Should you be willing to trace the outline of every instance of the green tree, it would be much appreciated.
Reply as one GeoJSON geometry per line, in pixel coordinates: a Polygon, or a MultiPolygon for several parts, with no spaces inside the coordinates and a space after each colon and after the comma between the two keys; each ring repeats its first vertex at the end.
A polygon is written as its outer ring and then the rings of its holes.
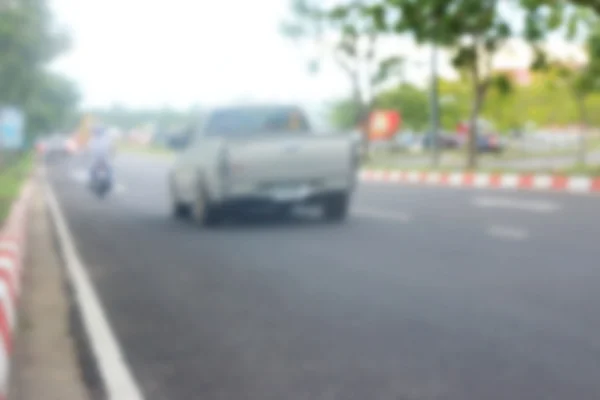
{"type": "Polygon", "coordinates": [[[77,106],[80,100],[80,95],[76,86],[73,82],[60,75],[44,71],[40,71],[35,78],[33,89],[24,106],[27,112],[29,132],[36,134],[63,129],[71,129],[76,125],[78,117],[77,106]]]}
{"type": "Polygon", "coordinates": [[[463,80],[451,81],[441,80],[439,84],[440,104],[440,110],[441,126],[447,130],[455,130],[458,124],[464,121],[468,115],[470,110],[471,89],[468,83],[463,80]]]}
{"type": "Polygon", "coordinates": [[[410,84],[402,84],[395,88],[381,92],[376,97],[374,103],[377,108],[388,109],[398,111],[402,116],[404,126],[418,130],[422,130],[426,129],[429,121],[428,94],[424,91],[410,84]]]}
{"type": "Polygon", "coordinates": [[[354,127],[364,121],[371,109],[373,92],[391,76],[402,74],[403,60],[398,57],[380,58],[377,53],[377,46],[381,33],[376,22],[380,17],[381,8],[373,5],[371,0],[357,0],[341,2],[332,8],[324,7],[321,2],[306,0],[294,0],[292,4],[293,20],[283,24],[283,33],[288,37],[298,41],[309,42],[319,47],[320,59],[311,60],[311,70],[316,71],[324,58],[331,58],[346,75],[350,84],[353,105],[344,107],[344,112],[354,112],[354,127]]]}
{"type": "Polygon", "coordinates": [[[359,108],[353,99],[349,98],[350,99],[345,99],[335,102],[329,107],[328,118],[329,121],[333,127],[342,130],[350,130],[356,128],[357,115],[360,113],[359,108]]]}
{"type": "MultiPolygon", "coordinates": [[[[417,39],[421,42],[425,41],[434,43],[454,49],[453,65],[467,78],[472,87],[472,103],[469,121],[470,128],[468,143],[468,155],[467,166],[471,168],[476,167],[477,159],[476,143],[478,120],[484,105],[484,100],[490,86],[495,82],[491,66],[492,54],[502,42],[511,36],[511,28],[501,15],[498,9],[498,2],[494,0],[435,0],[421,1],[405,0],[400,3],[403,16],[399,23],[399,28],[414,33],[417,39]]],[[[506,88],[506,82],[497,79],[497,84],[506,88]]]]}
{"type": "MultiPolygon", "coordinates": [[[[411,33],[418,43],[431,43],[452,50],[454,54],[453,63],[464,79],[471,84],[471,92],[470,129],[469,133],[467,166],[471,168],[476,167],[477,163],[476,151],[477,121],[484,108],[485,99],[491,87],[495,87],[502,93],[508,93],[511,87],[509,81],[505,76],[494,74],[492,70],[492,57],[496,50],[509,38],[514,35],[513,25],[514,14],[505,15],[499,0],[381,0],[380,7],[384,16],[378,19],[380,29],[398,34],[411,33]]],[[[539,41],[549,29],[554,20],[541,18],[538,14],[545,13],[560,15],[563,5],[540,4],[538,0],[522,0],[522,4],[526,6],[525,35],[532,41],[539,41]]],[[[519,2],[514,2],[513,7],[519,2]]]]}
{"type": "MultiPolygon", "coordinates": [[[[569,97],[573,99],[577,112],[577,118],[580,125],[584,127],[590,125],[590,115],[588,111],[588,103],[592,95],[600,92],[600,9],[595,1],[572,1],[568,3],[564,1],[554,1],[530,0],[530,14],[540,16],[540,9],[552,4],[554,13],[546,15],[546,24],[554,27],[565,24],[567,28],[566,33],[567,38],[572,40],[584,36],[588,59],[586,65],[578,65],[570,60],[552,60],[544,53],[540,52],[538,59],[535,64],[535,69],[548,71],[554,77],[551,81],[555,88],[562,87],[569,93],[569,97]]],[[[585,165],[586,159],[586,150],[585,135],[581,133],[578,155],[578,162],[585,165]]]]}
{"type": "Polygon", "coordinates": [[[68,119],[67,114],[72,111],[78,99],[74,84],[46,70],[47,64],[69,47],[69,37],[56,28],[48,4],[45,0],[19,0],[0,12],[0,104],[20,107],[25,111],[28,133],[37,133],[41,130],[57,128],[68,119]]]}
{"type": "MultiPolygon", "coordinates": [[[[570,0],[571,3],[575,5],[583,7],[587,7],[592,10],[597,14],[600,15],[600,2],[597,1],[599,0],[570,0]]],[[[554,2],[557,0],[552,0],[554,1],[547,1],[550,2],[554,2]]]]}

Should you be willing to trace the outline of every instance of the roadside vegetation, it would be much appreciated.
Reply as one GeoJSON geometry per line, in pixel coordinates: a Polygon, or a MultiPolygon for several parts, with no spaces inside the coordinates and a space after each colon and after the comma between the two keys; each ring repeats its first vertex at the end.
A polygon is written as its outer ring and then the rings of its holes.
{"type": "Polygon", "coordinates": [[[23,183],[27,178],[31,171],[33,163],[33,155],[30,153],[26,153],[18,156],[5,157],[0,166],[0,225],[1,227],[10,209],[13,202],[19,195],[23,183]]]}
{"type": "MultiPolygon", "coordinates": [[[[306,61],[311,71],[318,74],[320,64],[333,62],[348,76],[348,96],[332,106],[331,120],[341,129],[359,129],[366,113],[374,109],[393,109],[401,112],[404,126],[416,131],[454,130],[459,123],[467,122],[468,131],[463,163],[470,168],[478,167],[477,138],[481,119],[491,122],[501,133],[523,132],[529,126],[576,125],[587,127],[600,127],[599,113],[595,112],[600,106],[600,40],[599,10],[597,0],[522,0],[511,2],[473,0],[379,0],[337,1],[332,7],[316,0],[291,0],[290,16],[283,26],[283,33],[301,48],[315,48],[315,57],[306,61]],[[432,61],[422,65],[411,56],[398,53],[382,54],[381,49],[393,39],[411,39],[418,45],[449,55],[458,80],[431,79],[427,88],[418,87],[406,74],[409,69],[428,69],[431,73],[437,63],[432,51],[432,61]],[[494,67],[492,60],[499,52],[508,50],[515,41],[527,44],[533,52],[531,64],[526,68],[528,83],[524,84],[514,73],[522,70],[502,70],[494,67]],[[547,47],[550,35],[576,45],[587,54],[587,62],[556,58],[547,47]]],[[[585,164],[588,150],[583,139],[577,150],[578,163],[585,164]]]]}
{"type": "Polygon", "coordinates": [[[440,172],[444,173],[461,172],[470,172],[496,174],[520,174],[574,176],[580,176],[594,178],[600,178],[600,165],[575,164],[567,167],[545,168],[530,168],[526,169],[506,167],[492,167],[480,166],[475,170],[462,166],[448,166],[432,167],[428,165],[420,165],[409,167],[399,167],[395,164],[384,160],[373,160],[365,163],[364,168],[376,170],[378,169],[385,170],[408,172],[414,171],[423,172],[440,172]]]}

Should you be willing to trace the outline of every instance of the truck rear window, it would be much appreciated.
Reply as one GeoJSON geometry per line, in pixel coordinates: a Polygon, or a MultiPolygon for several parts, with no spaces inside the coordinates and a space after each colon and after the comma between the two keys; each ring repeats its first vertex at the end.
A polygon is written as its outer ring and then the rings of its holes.
{"type": "Polygon", "coordinates": [[[217,110],[210,115],[204,128],[204,136],[240,137],[263,134],[284,133],[292,133],[309,132],[309,126],[304,116],[299,110],[292,108],[268,108],[251,107],[247,108],[233,108],[217,110]]]}

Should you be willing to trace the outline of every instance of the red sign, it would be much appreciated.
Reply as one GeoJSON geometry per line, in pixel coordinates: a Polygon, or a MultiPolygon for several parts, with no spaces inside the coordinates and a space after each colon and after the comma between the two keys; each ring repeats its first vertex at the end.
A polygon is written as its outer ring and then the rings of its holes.
{"type": "Polygon", "coordinates": [[[399,112],[392,110],[377,110],[370,113],[368,124],[368,132],[370,140],[385,140],[393,137],[401,127],[402,119],[399,112]]]}
{"type": "Polygon", "coordinates": [[[456,131],[459,136],[465,136],[467,135],[469,130],[469,126],[468,124],[463,122],[464,123],[459,123],[457,126],[456,131]]]}

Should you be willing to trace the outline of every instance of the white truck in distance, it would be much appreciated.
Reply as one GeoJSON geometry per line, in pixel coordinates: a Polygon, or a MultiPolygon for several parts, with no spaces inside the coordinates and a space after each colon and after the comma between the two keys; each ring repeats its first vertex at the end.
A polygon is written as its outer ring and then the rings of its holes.
{"type": "Polygon", "coordinates": [[[169,185],[173,211],[176,217],[190,217],[204,225],[216,225],[233,212],[252,209],[288,213],[296,204],[317,204],[322,206],[324,217],[329,220],[340,221],[345,219],[355,184],[359,158],[358,148],[351,138],[343,135],[320,135],[312,132],[306,117],[298,107],[288,106],[246,106],[216,109],[208,117],[203,128],[192,137],[188,145],[178,157],[169,175],[169,185]]]}

